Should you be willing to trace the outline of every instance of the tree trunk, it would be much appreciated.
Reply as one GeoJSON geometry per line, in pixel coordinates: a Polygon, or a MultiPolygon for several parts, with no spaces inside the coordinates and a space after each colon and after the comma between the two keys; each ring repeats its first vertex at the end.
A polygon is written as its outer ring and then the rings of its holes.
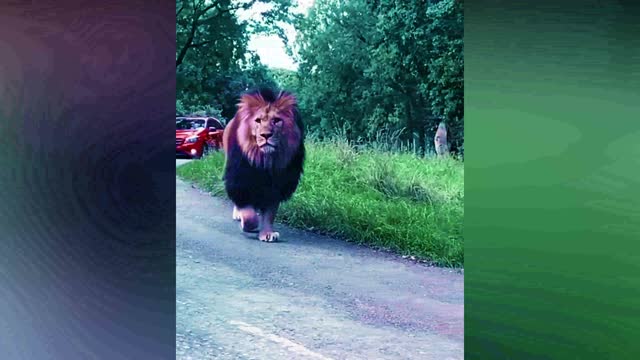
{"type": "Polygon", "coordinates": [[[413,138],[415,138],[416,133],[418,137],[417,142],[417,146],[416,150],[419,155],[424,155],[425,145],[425,135],[424,122],[419,120],[418,115],[415,110],[416,108],[414,97],[407,93],[407,118],[408,128],[413,138]]]}
{"type": "Polygon", "coordinates": [[[426,142],[425,127],[423,123],[420,123],[418,127],[418,133],[420,145],[420,155],[424,156],[426,153],[426,142]]]}
{"type": "Polygon", "coordinates": [[[411,137],[409,138],[410,142],[409,145],[415,144],[415,138],[414,133],[415,127],[412,114],[412,110],[411,99],[409,95],[405,94],[406,120],[406,126],[408,134],[411,137]]]}

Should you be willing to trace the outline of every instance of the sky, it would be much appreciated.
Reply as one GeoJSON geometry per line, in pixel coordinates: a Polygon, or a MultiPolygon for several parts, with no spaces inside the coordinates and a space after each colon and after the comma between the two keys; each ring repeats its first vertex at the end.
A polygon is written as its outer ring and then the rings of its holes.
{"type": "MultiPolygon", "coordinates": [[[[297,70],[297,64],[286,54],[282,40],[275,35],[268,36],[262,35],[252,35],[248,45],[249,49],[256,52],[260,56],[262,63],[271,68],[282,68],[292,70],[297,70]]],[[[268,4],[258,3],[251,9],[238,14],[240,19],[246,19],[251,17],[260,16],[260,12],[270,9],[268,4]]],[[[308,10],[313,4],[315,0],[298,0],[298,6],[297,10],[306,14],[308,10]]],[[[295,31],[293,27],[289,27],[287,34],[291,41],[295,38],[295,31]]]]}

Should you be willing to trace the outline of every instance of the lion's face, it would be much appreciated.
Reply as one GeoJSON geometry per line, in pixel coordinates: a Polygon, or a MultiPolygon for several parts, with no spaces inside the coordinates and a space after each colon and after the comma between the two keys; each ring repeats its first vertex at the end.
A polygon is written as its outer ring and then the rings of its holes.
{"type": "Polygon", "coordinates": [[[253,123],[251,127],[251,134],[255,139],[256,144],[261,152],[267,154],[275,153],[280,145],[283,129],[283,118],[287,114],[281,114],[276,108],[262,108],[255,114],[253,123]]]}
{"type": "Polygon", "coordinates": [[[260,93],[242,95],[235,121],[239,122],[237,129],[237,140],[243,152],[255,166],[264,167],[273,167],[282,168],[286,166],[298,149],[302,141],[302,131],[297,125],[295,115],[297,105],[295,97],[289,93],[271,94],[267,97],[260,93]]]}

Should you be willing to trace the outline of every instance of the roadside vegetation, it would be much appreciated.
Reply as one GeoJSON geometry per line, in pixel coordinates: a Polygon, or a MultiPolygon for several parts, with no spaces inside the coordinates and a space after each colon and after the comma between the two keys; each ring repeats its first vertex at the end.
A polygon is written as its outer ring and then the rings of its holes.
{"type": "MultiPolygon", "coordinates": [[[[452,158],[421,157],[409,151],[388,151],[372,146],[358,148],[343,140],[332,139],[323,141],[311,140],[307,142],[308,153],[303,177],[299,188],[290,201],[282,205],[277,220],[290,226],[338,237],[351,241],[393,251],[400,254],[431,262],[438,265],[459,267],[463,265],[463,242],[462,230],[464,211],[464,166],[462,161],[452,158]]],[[[221,179],[225,157],[222,152],[216,152],[198,161],[194,161],[177,168],[178,175],[216,196],[226,197],[221,179]]]]}

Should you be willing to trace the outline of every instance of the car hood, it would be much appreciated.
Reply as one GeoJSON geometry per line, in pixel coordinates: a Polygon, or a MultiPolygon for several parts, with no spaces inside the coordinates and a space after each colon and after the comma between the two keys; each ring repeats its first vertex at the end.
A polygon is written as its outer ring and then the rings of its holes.
{"type": "Polygon", "coordinates": [[[176,138],[185,138],[196,135],[200,132],[197,130],[176,130],[176,138]]]}

